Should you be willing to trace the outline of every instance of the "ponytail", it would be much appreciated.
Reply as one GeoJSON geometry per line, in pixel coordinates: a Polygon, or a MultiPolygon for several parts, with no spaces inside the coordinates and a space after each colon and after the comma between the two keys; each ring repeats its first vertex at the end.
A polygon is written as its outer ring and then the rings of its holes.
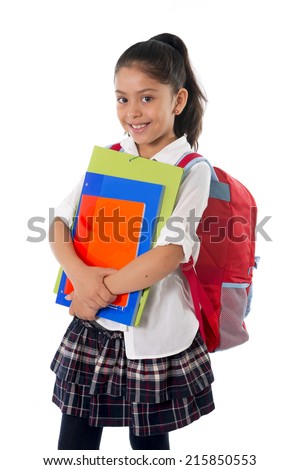
{"type": "Polygon", "coordinates": [[[198,145],[197,142],[202,129],[202,123],[205,106],[207,100],[197,81],[191,66],[187,49],[183,41],[177,36],[168,33],[164,33],[153,37],[150,40],[138,43],[132,46],[123,53],[116,64],[115,75],[120,68],[133,66],[137,63],[140,68],[146,73],[162,83],[171,85],[174,93],[177,93],[182,86],[188,90],[188,99],[186,105],[181,114],[175,117],[174,128],[175,135],[179,138],[185,134],[191,147],[197,150],[198,145]]]}

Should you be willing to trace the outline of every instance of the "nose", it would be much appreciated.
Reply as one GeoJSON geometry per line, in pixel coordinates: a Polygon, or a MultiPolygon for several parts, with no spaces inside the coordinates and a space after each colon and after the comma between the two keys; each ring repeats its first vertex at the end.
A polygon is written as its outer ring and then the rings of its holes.
{"type": "Polygon", "coordinates": [[[142,113],[141,110],[138,105],[134,103],[129,106],[127,110],[127,116],[132,119],[141,117],[142,113]]]}

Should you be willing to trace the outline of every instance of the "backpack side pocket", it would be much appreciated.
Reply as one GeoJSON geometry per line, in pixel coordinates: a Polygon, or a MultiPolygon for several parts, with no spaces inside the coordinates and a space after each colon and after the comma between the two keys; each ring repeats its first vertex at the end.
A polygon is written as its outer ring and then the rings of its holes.
{"type": "Polygon", "coordinates": [[[218,350],[223,350],[242,344],[247,341],[249,337],[244,321],[248,305],[248,287],[251,285],[247,283],[223,283],[221,290],[221,305],[219,321],[219,325],[220,341],[218,350]]]}

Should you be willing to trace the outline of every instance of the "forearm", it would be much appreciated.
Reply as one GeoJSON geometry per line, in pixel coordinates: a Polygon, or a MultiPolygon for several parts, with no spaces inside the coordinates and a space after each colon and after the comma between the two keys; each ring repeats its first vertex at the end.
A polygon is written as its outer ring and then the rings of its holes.
{"type": "Polygon", "coordinates": [[[62,267],[67,276],[73,284],[74,291],[68,299],[73,301],[70,307],[70,314],[75,315],[83,319],[93,319],[97,311],[101,308],[105,307],[115,300],[115,296],[109,292],[103,283],[103,278],[115,271],[110,268],[91,267],[85,264],[77,255],[74,248],[69,228],[63,223],[61,219],[56,218],[50,228],[49,237],[52,250],[54,255],[62,267]]]}
{"type": "Polygon", "coordinates": [[[170,244],[172,245],[160,246],[155,248],[140,256],[121,269],[110,275],[105,278],[105,284],[112,293],[117,295],[144,289],[154,284],[165,277],[177,268],[183,259],[183,248],[179,245],[170,244]]]}
{"type": "MultiPolygon", "coordinates": [[[[183,248],[179,245],[170,244],[165,246],[159,246],[138,257],[130,263],[119,270],[105,276],[105,284],[112,293],[117,295],[144,289],[154,284],[165,277],[177,268],[183,259],[183,248]]],[[[84,272],[85,264],[77,255],[74,248],[69,228],[63,223],[61,219],[56,218],[50,228],[49,236],[51,248],[54,255],[66,274],[72,282],[84,272]]]]}
{"type": "Polygon", "coordinates": [[[55,257],[71,281],[79,270],[83,269],[85,265],[82,261],[78,256],[75,251],[72,240],[70,230],[62,220],[56,217],[50,228],[49,235],[50,246],[55,257]]]}

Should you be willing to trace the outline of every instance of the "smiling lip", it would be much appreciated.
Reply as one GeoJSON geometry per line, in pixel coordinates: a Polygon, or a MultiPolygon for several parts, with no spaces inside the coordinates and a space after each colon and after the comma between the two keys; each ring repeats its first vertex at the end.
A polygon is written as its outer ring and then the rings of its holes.
{"type": "Polygon", "coordinates": [[[130,128],[134,131],[133,132],[137,133],[141,132],[145,129],[146,129],[149,124],[150,123],[143,123],[141,124],[129,124],[130,128]]]}

